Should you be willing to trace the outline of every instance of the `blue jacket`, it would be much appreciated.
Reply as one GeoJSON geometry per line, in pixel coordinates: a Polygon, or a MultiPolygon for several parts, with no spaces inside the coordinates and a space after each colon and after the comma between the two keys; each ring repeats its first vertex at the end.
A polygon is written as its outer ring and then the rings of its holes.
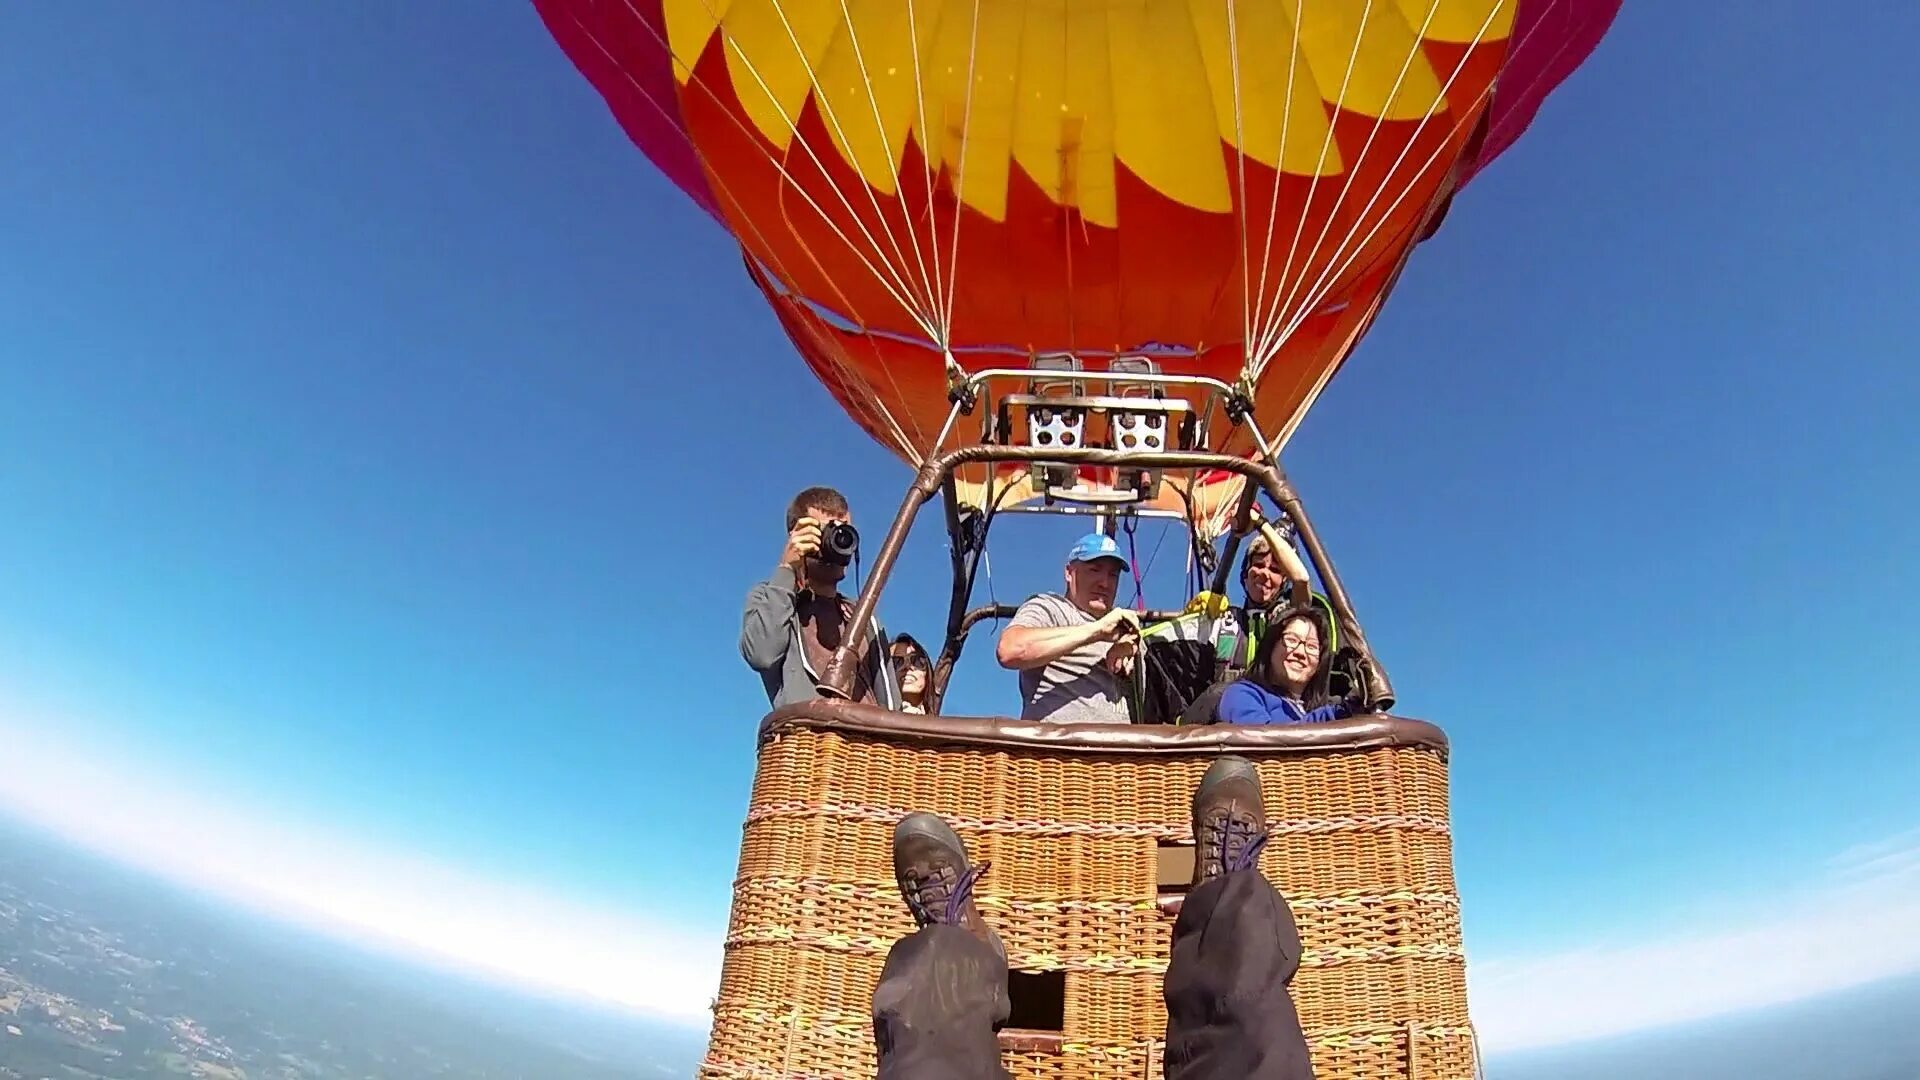
{"type": "Polygon", "coordinates": [[[1282,724],[1327,722],[1352,715],[1351,707],[1344,701],[1331,702],[1308,711],[1301,703],[1274,693],[1252,679],[1242,678],[1229,686],[1222,695],[1216,711],[1217,721],[1225,723],[1248,724],[1282,724]]]}

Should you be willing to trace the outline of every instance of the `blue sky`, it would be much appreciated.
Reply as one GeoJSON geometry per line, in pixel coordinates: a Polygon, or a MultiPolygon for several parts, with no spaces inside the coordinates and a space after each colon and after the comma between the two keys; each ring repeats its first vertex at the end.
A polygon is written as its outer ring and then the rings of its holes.
{"type": "MultiPolygon", "coordinates": [[[[791,353],[720,231],[650,169],[528,8],[345,4],[230,11],[204,23],[137,7],[17,9],[0,48],[0,725],[20,766],[0,786],[13,810],[224,890],[284,907],[306,902],[257,880],[267,853],[340,888],[336,921],[417,945],[446,889],[481,889],[497,901],[468,944],[576,912],[674,940],[689,971],[716,965],[763,694],[735,651],[741,596],[778,555],[784,499],[806,483],[836,482],[875,532],[905,490],[907,469],[845,423],[791,353]],[[696,395],[720,385],[795,422],[775,429],[696,407],[696,395]]],[[[1454,740],[1455,843],[1481,1022],[1521,1027],[1538,980],[1600,962],[1650,979],[1732,927],[1802,935],[1822,957],[1855,956],[1782,910],[1864,887],[1906,896],[1920,811],[1907,681],[1920,583],[1908,560],[1920,382],[1913,354],[1919,112],[1907,56],[1920,16],[1859,3],[1746,5],[1740,14],[1638,3],[1517,148],[1473,184],[1290,448],[1287,458],[1402,696],[1401,712],[1441,722],[1454,740]]],[[[996,536],[994,591],[1012,598],[1056,582],[1065,524],[1017,520],[996,536]]],[[[882,609],[887,624],[931,636],[946,590],[938,533],[922,528],[882,609]]],[[[1920,963],[1920,919],[1908,905],[1884,933],[1910,935],[1823,977],[1829,985],[1920,963]]],[[[951,703],[957,711],[1005,711],[1013,685],[976,644],[951,703]]],[[[1698,991],[1727,1008],[1745,1005],[1737,969],[1698,991]]],[[[668,985],[626,995],[648,1008],[688,994],[668,985]]]]}

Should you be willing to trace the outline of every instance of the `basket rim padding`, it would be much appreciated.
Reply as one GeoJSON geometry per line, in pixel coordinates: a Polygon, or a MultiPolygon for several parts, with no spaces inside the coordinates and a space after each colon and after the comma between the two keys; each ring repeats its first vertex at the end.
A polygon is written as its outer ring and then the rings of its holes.
{"type": "Polygon", "coordinates": [[[876,706],[821,697],[777,709],[764,718],[759,729],[761,743],[797,730],[828,731],[898,742],[1071,753],[1184,756],[1211,751],[1228,751],[1258,757],[1300,753],[1363,750],[1385,747],[1422,747],[1447,756],[1448,740],[1441,728],[1427,721],[1376,713],[1324,723],[1263,725],[1212,724],[1200,726],[1044,723],[1001,717],[958,717],[899,713],[876,706]]]}

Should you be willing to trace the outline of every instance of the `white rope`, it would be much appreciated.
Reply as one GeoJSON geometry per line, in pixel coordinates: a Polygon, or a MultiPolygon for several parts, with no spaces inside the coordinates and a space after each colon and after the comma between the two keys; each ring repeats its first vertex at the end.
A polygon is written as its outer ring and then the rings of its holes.
{"type": "MultiPolygon", "coordinates": [[[[1461,120],[1456,120],[1450,133],[1416,170],[1406,186],[1380,216],[1368,233],[1336,269],[1334,263],[1352,240],[1371,209],[1384,193],[1384,189],[1376,191],[1357,217],[1347,236],[1336,249],[1313,287],[1302,301],[1282,332],[1273,342],[1272,351],[1262,359],[1257,377],[1268,361],[1331,290],[1333,283],[1348,270],[1398,208],[1414,190],[1462,127],[1461,120]]],[[[1441,88],[1444,97],[1464,70],[1472,49],[1482,41],[1503,3],[1494,6],[1441,88]]],[[[1425,127],[1437,114],[1430,110],[1417,126],[1413,137],[1408,139],[1389,170],[1389,176],[1397,171],[1425,127]]],[[[1493,91],[1491,82],[1460,116],[1474,118],[1493,91]]]]}
{"type": "MultiPolygon", "coordinates": [[[[927,270],[926,258],[913,234],[913,227],[902,191],[904,180],[890,157],[884,166],[896,176],[896,199],[903,215],[903,223],[919,269],[919,285],[926,293],[920,321],[936,344],[944,348],[945,326],[937,319],[938,298],[927,270]]],[[[847,0],[841,0],[842,23],[869,100],[876,133],[883,148],[891,149],[870,71],[867,66],[847,0]]],[[[906,261],[872,186],[862,183],[900,262],[902,275],[907,272],[906,261]]],[[[852,146],[824,93],[816,93],[816,99],[851,153],[852,146]]],[[[891,365],[880,363],[896,396],[904,398],[904,393],[893,373],[891,365]]],[[[926,432],[917,419],[910,416],[915,436],[915,447],[925,447],[926,432]]],[[[910,29],[909,50],[918,69],[919,41],[910,29]]],[[[817,90],[823,89],[810,63],[806,62],[809,78],[817,90]]],[[[800,43],[789,29],[797,51],[800,43]]],[[[786,18],[778,0],[774,7],[786,18]]],[[[859,164],[854,162],[855,172],[862,172],[859,164]]],[[[880,359],[877,343],[875,347],[876,360],[880,359]]],[[[916,85],[916,101],[921,99],[916,85]]],[[[909,0],[909,16],[911,20],[911,0],[909,0]]]]}
{"type": "MultiPolygon", "coordinates": [[[[1421,53],[1419,42],[1424,40],[1439,6],[1437,2],[1429,6],[1425,21],[1414,35],[1414,47],[1410,49],[1397,75],[1393,85],[1384,101],[1365,142],[1347,172],[1339,195],[1335,202],[1336,207],[1345,203],[1357,176],[1376,143],[1378,135],[1385,123],[1385,116],[1402,89],[1415,60],[1421,53]]],[[[1305,282],[1304,268],[1301,280],[1294,283],[1289,289],[1286,298],[1275,306],[1276,324],[1284,317],[1281,313],[1291,310],[1299,286],[1305,282]]],[[[1318,254],[1333,224],[1335,214],[1329,213],[1304,265],[1310,265],[1318,254]]],[[[1256,362],[1257,370],[1263,371],[1267,361],[1279,347],[1278,341],[1270,341],[1263,337],[1259,345],[1256,362]]],[[[1419,125],[1415,131],[1415,138],[1423,130],[1451,85],[1451,79],[1446,87],[1442,87],[1436,99],[1428,105],[1419,125]]],[[[1374,203],[1370,200],[1367,207],[1362,209],[1348,235],[1349,239],[1374,203]]],[[[1406,149],[1412,145],[1411,137],[1402,151],[1400,158],[1395,160],[1394,169],[1404,158],[1406,149]]],[[[1366,28],[1364,21],[1359,34],[1364,36],[1366,28]]],[[[1491,21],[1491,14],[1488,23],[1483,25],[1482,34],[1491,21]]],[[[1376,201],[1379,193],[1376,189],[1374,194],[1376,201]]],[[[1460,68],[1456,67],[1456,77],[1460,68]]],[[[1390,167],[1388,175],[1393,175],[1390,167]]],[[[1336,248],[1335,259],[1339,255],[1336,248]]]]}
{"type": "MultiPolygon", "coordinates": [[[[1275,174],[1266,221],[1266,234],[1262,257],[1259,285],[1255,293],[1257,305],[1247,320],[1249,324],[1263,327],[1267,280],[1270,268],[1275,225],[1278,217],[1278,201],[1285,174],[1284,167],[1290,136],[1290,124],[1300,50],[1300,25],[1307,0],[1300,0],[1291,24],[1292,40],[1289,50],[1287,85],[1282,114],[1281,137],[1275,163],[1275,174]]],[[[1253,331],[1249,330],[1242,342],[1250,347],[1254,341],[1253,331]]],[[[1243,355],[1243,370],[1247,365],[1247,358],[1243,355]]],[[[1323,144],[1322,160],[1325,152],[1323,144]]]]}
{"type": "MultiPolygon", "coordinates": [[[[945,357],[950,357],[950,306],[946,298],[941,255],[938,249],[939,233],[935,202],[935,168],[932,144],[934,128],[927,114],[928,101],[923,80],[916,0],[907,0],[907,15],[910,38],[916,43],[911,53],[918,123],[916,128],[922,141],[923,170],[925,183],[928,248],[932,255],[930,280],[938,332],[935,343],[945,357]]],[[[923,262],[922,273],[927,276],[930,268],[923,262]]]]}
{"type": "MultiPolygon", "coordinates": [[[[1242,341],[1250,341],[1254,333],[1253,322],[1257,309],[1253,296],[1249,262],[1249,232],[1247,225],[1246,139],[1243,116],[1237,25],[1237,0],[1224,0],[1228,35],[1228,49],[1233,108],[1237,170],[1240,197],[1235,203],[1235,214],[1239,221],[1241,273],[1243,292],[1242,341]]],[[[1284,158],[1284,142],[1279,157],[1284,158]]],[[[1276,160],[1276,181],[1279,174],[1276,160]]]]}
{"type": "MultiPolygon", "coordinates": [[[[870,71],[867,66],[859,42],[848,0],[840,0],[842,24],[867,93],[876,132],[883,147],[891,150],[870,71]]],[[[927,272],[924,256],[917,243],[913,243],[911,219],[904,217],[906,210],[904,199],[898,197],[896,186],[896,198],[900,203],[903,217],[920,275],[919,285],[926,292],[924,312],[929,323],[933,320],[938,297],[933,295],[931,278],[927,272]]],[[[904,254],[886,221],[877,196],[870,185],[864,184],[875,210],[876,216],[887,229],[888,239],[902,265],[902,274],[906,271],[904,254]]],[[[836,116],[827,94],[818,92],[815,96],[843,143],[852,151],[852,145],[836,116]]],[[[917,64],[919,45],[917,38],[912,37],[910,29],[910,50],[917,64]]],[[[808,61],[808,76],[817,89],[821,86],[808,61]]],[[[898,171],[890,157],[884,166],[898,178],[898,171]]],[[[779,0],[775,0],[775,8],[784,15],[779,0]]],[[[858,163],[853,162],[856,172],[862,171],[858,163]]],[[[928,334],[938,340],[937,332],[928,334]]],[[[912,0],[908,0],[910,13],[912,0]]],[[[797,37],[794,44],[798,50],[797,37]]]]}
{"type": "MultiPolygon", "coordinates": [[[[781,106],[750,57],[713,11],[710,2],[702,0],[733,53],[747,70],[787,125],[790,135],[785,152],[790,155],[796,145],[811,159],[858,228],[882,264],[886,265],[885,254],[840,186],[832,181],[827,165],[809,143],[799,135],[796,119],[788,115],[786,109],[781,106]]],[[[882,275],[802,187],[794,181],[783,160],[774,159],[787,183],[784,188],[793,190],[809,203],[861,259],[866,262],[897,302],[919,325],[929,338],[934,337],[929,318],[905,294],[912,291],[898,267],[886,266],[893,274],[892,284],[888,285],[886,276],[882,275]]],[[[817,88],[819,84],[810,60],[806,56],[779,0],[773,0],[773,7],[787,31],[791,42],[806,68],[810,83],[817,88]]],[[[844,132],[833,118],[831,107],[821,100],[822,95],[815,94],[813,98],[821,103],[822,110],[845,142],[844,132]]],[[[868,196],[873,200],[882,227],[886,226],[883,215],[879,215],[877,197],[867,185],[868,196]]]]}
{"type": "MultiPolygon", "coordinates": [[[[749,143],[756,146],[787,182],[784,186],[796,190],[820,216],[822,220],[900,304],[912,314],[911,306],[889,284],[846,233],[793,179],[784,162],[767,150],[758,136],[732,110],[725,107],[713,90],[689,74],[687,86],[698,88],[717,104],[742,132],[749,143]]],[[[827,271],[800,233],[794,229],[791,217],[786,215],[784,198],[782,212],[790,233],[836,295],[849,318],[857,325],[865,326],[867,322],[851,299],[840,288],[833,275],[827,271]]],[[[909,458],[915,455],[915,445],[891,410],[877,395],[871,402],[900,452],[909,458]]],[[[695,66],[693,60],[674,53],[670,42],[634,7],[633,0],[626,0],[627,13],[636,24],[644,28],[657,44],[691,73],[695,66]]],[[[670,113],[628,73],[628,81],[668,120],[669,124],[705,163],[699,147],[680,126],[678,117],[670,113]]],[[[824,359],[833,364],[849,387],[870,386],[869,381],[849,366],[836,351],[829,351],[824,359]]],[[[575,23],[604,55],[612,61],[612,54],[593,32],[576,19],[575,23]]],[[[823,175],[852,215],[858,220],[849,201],[821,168],[823,175]]],[[[710,167],[702,170],[719,185],[730,200],[739,203],[718,179],[720,173],[710,167]]],[[[762,247],[771,254],[773,249],[756,225],[749,218],[749,224],[762,247]]],[[[714,25],[726,41],[733,37],[716,16],[714,25]]],[[[792,276],[779,263],[776,255],[776,272],[790,281],[792,276]]],[[[797,140],[797,127],[782,109],[782,115],[797,140]]],[[[752,73],[752,63],[743,55],[742,59],[752,73]]],[[[703,3],[709,15],[715,15],[710,5],[703,3]]],[[[765,81],[761,80],[762,91],[766,92],[765,81]]]]}
{"type": "MultiPolygon", "coordinates": [[[[971,108],[975,83],[975,66],[977,62],[979,21],[981,0],[974,0],[972,22],[970,32],[966,84],[967,88],[961,127],[960,164],[956,173],[955,196],[955,212],[953,218],[953,241],[950,247],[950,260],[947,281],[953,284],[946,299],[944,326],[951,327],[954,300],[957,293],[958,255],[959,251],[958,236],[965,205],[964,198],[968,140],[971,134],[971,108]]],[[[951,359],[951,341],[942,341],[942,346],[947,358],[951,359]]]]}
{"type": "MultiPolygon", "coordinates": [[[[1279,280],[1282,287],[1291,276],[1301,237],[1320,186],[1319,179],[1323,174],[1328,149],[1332,144],[1336,117],[1329,119],[1321,147],[1314,166],[1314,175],[1308,186],[1307,196],[1302,202],[1300,218],[1289,246],[1288,256],[1279,280]]],[[[1339,92],[1334,103],[1336,113],[1344,106],[1345,96],[1351,84],[1352,75],[1364,36],[1364,27],[1372,5],[1369,0],[1360,20],[1361,32],[1356,34],[1339,92]]],[[[1243,374],[1257,379],[1259,372],[1250,362],[1250,355],[1243,359],[1243,374]]],[[[1296,41],[1299,35],[1296,23],[1296,41]]],[[[1248,346],[1257,344],[1249,341],[1248,346]]]]}

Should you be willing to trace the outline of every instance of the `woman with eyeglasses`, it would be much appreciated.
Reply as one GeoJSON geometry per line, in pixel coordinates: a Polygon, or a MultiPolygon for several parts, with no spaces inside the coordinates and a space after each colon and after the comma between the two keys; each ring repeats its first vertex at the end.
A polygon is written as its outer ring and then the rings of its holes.
{"type": "Polygon", "coordinates": [[[901,704],[900,712],[922,714],[926,713],[926,699],[930,684],[930,659],[925,649],[911,636],[903,633],[894,638],[889,651],[900,692],[901,704]]]}
{"type": "Polygon", "coordinates": [[[1256,724],[1320,723],[1348,717],[1358,711],[1351,701],[1331,698],[1329,689],[1331,657],[1323,645],[1333,637],[1325,613],[1317,607],[1303,606],[1290,608],[1273,619],[1258,645],[1258,657],[1245,676],[1230,685],[1222,694],[1215,716],[1221,723],[1256,724]]]}

